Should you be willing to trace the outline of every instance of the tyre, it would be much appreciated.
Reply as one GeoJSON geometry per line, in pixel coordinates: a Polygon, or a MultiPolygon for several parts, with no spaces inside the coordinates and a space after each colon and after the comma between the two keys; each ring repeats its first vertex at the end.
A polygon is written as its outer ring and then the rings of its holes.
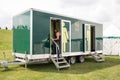
{"type": "Polygon", "coordinates": [[[82,63],[85,61],[85,56],[79,56],[78,59],[79,62],[82,63]]]}
{"type": "Polygon", "coordinates": [[[70,57],[70,62],[71,64],[75,64],[76,62],[76,57],[70,57]]]}

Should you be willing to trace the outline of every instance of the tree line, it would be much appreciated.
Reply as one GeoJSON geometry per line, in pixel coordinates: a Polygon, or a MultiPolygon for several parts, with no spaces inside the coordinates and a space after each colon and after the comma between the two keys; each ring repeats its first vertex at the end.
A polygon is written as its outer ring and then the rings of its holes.
{"type": "Polygon", "coordinates": [[[0,29],[3,29],[8,30],[8,27],[2,28],[0,26],[0,29]]]}

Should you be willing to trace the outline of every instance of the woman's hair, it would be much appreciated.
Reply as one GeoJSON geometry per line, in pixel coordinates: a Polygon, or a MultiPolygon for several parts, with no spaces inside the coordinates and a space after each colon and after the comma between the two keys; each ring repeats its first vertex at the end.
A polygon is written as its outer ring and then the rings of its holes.
{"type": "Polygon", "coordinates": [[[60,30],[56,29],[55,28],[55,32],[58,32],[60,30]]]}

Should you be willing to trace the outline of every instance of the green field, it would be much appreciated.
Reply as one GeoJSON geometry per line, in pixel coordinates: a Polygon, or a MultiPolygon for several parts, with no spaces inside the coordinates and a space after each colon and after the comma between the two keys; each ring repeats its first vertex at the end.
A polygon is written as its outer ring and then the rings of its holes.
{"type": "MultiPolygon", "coordinates": [[[[58,71],[52,63],[44,64],[30,65],[29,64],[27,69],[24,68],[24,65],[22,65],[10,66],[8,71],[4,71],[4,68],[0,67],[0,80],[120,80],[120,57],[118,56],[105,56],[106,61],[101,63],[96,63],[91,57],[87,57],[85,62],[83,63],[78,63],[71,65],[72,66],[68,69],[65,69],[58,71]]],[[[12,41],[12,31],[7,30],[0,30],[0,60],[4,59],[3,58],[3,52],[6,52],[7,58],[9,61],[13,59],[11,54],[12,52],[12,45],[11,47],[12,41]]]]}
{"type": "Polygon", "coordinates": [[[11,52],[12,54],[12,31],[10,30],[0,30],[0,60],[4,58],[3,56],[3,52],[5,52],[6,53],[8,58],[6,59],[11,60],[12,59],[11,54],[12,56],[11,52]]]}

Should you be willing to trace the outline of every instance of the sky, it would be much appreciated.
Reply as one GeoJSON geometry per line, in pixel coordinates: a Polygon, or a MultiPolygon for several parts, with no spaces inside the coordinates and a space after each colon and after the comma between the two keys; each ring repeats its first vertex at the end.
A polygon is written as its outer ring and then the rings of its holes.
{"type": "Polygon", "coordinates": [[[4,28],[5,27],[7,26],[10,30],[12,27],[12,20],[13,16],[14,16],[24,11],[30,9],[28,8],[33,8],[46,11],[52,12],[65,15],[74,17],[89,21],[97,22],[103,24],[103,31],[104,36],[120,36],[119,32],[120,30],[120,0],[0,0],[0,27],[4,28]],[[115,30],[114,32],[112,31],[115,30]]]}

